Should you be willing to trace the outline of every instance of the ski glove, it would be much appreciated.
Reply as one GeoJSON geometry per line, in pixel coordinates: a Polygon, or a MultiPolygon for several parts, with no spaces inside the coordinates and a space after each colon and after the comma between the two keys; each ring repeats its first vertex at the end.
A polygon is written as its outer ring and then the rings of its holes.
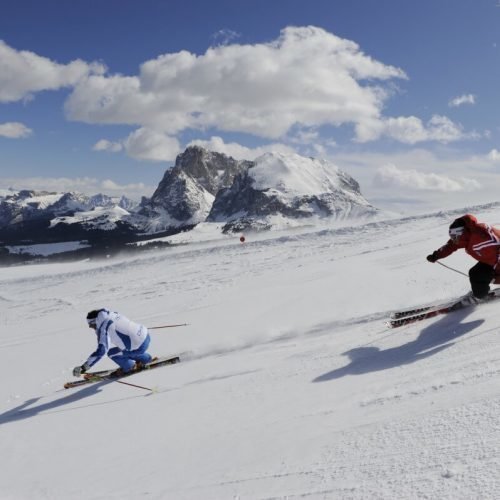
{"type": "Polygon", "coordinates": [[[85,373],[87,371],[88,367],[86,364],[83,364],[83,365],[75,367],[73,370],[73,374],[75,377],[79,377],[80,375],[85,373]]]}
{"type": "Polygon", "coordinates": [[[433,253],[429,255],[426,257],[427,261],[432,262],[430,263],[435,263],[438,259],[437,252],[433,252],[433,253]]]}

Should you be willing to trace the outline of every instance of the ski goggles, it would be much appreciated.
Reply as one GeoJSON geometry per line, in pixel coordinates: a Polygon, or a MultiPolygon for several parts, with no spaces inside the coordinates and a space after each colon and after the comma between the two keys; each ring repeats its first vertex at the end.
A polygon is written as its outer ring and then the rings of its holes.
{"type": "Polygon", "coordinates": [[[454,228],[450,228],[449,230],[449,234],[450,238],[452,241],[456,241],[460,239],[464,232],[464,227],[458,227],[454,228]]]}
{"type": "Polygon", "coordinates": [[[88,326],[91,328],[95,328],[96,326],[96,318],[91,318],[93,319],[87,319],[88,326]]]}

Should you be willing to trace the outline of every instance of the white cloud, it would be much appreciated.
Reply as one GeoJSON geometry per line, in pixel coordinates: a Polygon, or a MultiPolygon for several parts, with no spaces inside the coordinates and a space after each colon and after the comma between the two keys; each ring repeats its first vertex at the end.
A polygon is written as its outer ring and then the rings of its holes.
{"type": "Polygon", "coordinates": [[[25,189],[54,192],[69,192],[74,191],[92,195],[99,193],[115,196],[125,195],[132,199],[139,200],[141,196],[151,196],[157,186],[149,186],[142,183],[134,183],[121,185],[111,180],[100,180],[96,178],[87,177],[79,178],[72,178],[62,177],[58,178],[40,177],[33,177],[29,178],[0,178],[0,188],[18,190],[25,189]]]}
{"type": "Polygon", "coordinates": [[[62,87],[74,86],[78,81],[90,74],[94,73],[104,73],[104,67],[96,63],[89,64],[80,60],[73,61],[68,64],[59,64],[29,51],[16,51],[0,39],[0,102],[13,102],[25,99],[30,99],[32,93],[47,90],[56,90],[62,87]]]}
{"type": "Polygon", "coordinates": [[[131,157],[140,160],[159,162],[163,162],[173,160],[180,151],[180,145],[177,139],[168,135],[145,128],[140,128],[130,134],[128,137],[121,141],[111,141],[104,139],[99,140],[92,148],[93,151],[103,151],[115,153],[125,150],[126,154],[131,157]]]}
{"type": "Polygon", "coordinates": [[[32,134],[32,130],[21,123],[17,122],[7,122],[0,125],[0,136],[11,138],[23,138],[27,137],[32,134]]]}
{"type": "Polygon", "coordinates": [[[488,159],[493,161],[495,162],[500,160],[500,151],[496,150],[498,149],[493,149],[488,153],[487,157],[488,159]]]}
{"type": "Polygon", "coordinates": [[[343,39],[316,27],[289,27],[282,30],[279,38],[269,43],[250,45],[226,45],[209,48],[205,54],[199,56],[186,51],[162,55],[143,64],[138,76],[120,76],[92,75],[78,83],[66,103],[67,116],[71,119],[92,123],[132,124],[173,135],[187,128],[202,129],[213,127],[219,130],[243,132],[274,139],[284,136],[294,125],[301,124],[306,127],[348,123],[361,124],[368,120],[377,120],[389,93],[381,88],[382,82],[407,76],[401,69],[381,63],[364,54],[356,43],[343,39]]]}
{"type": "Polygon", "coordinates": [[[440,174],[420,172],[414,169],[404,170],[397,168],[394,164],[389,164],[382,167],[377,170],[373,179],[374,185],[378,187],[398,187],[418,191],[422,190],[427,191],[452,192],[461,191],[471,191],[479,189],[481,186],[479,182],[470,178],[460,177],[454,178],[440,174]]]}
{"type": "Polygon", "coordinates": [[[121,196],[122,194],[126,194],[133,199],[137,199],[139,194],[141,197],[145,193],[149,194],[153,191],[151,187],[147,186],[143,183],[119,184],[109,179],[105,179],[107,180],[100,181],[98,185],[100,191],[110,195],[121,196]]]}
{"type": "Polygon", "coordinates": [[[232,30],[228,29],[221,29],[212,35],[212,39],[214,40],[214,45],[226,45],[230,42],[240,37],[240,34],[232,30]]]}
{"type": "Polygon", "coordinates": [[[456,141],[468,138],[477,138],[477,134],[473,133],[465,133],[460,125],[455,123],[445,116],[435,115],[425,124],[418,118],[414,116],[393,118],[388,118],[377,120],[370,120],[358,125],[356,129],[358,142],[366,142],[375,140],[385,136],[407,144],[414,144],[425,141],[434,141],[445,143],[456,141]]]}
{"type": "Polygon", "coordinates": [[[197,145],[209,150],[219,152],[232,157],[237,160],[253,160],[258,157],[267,152],[295,153],[294,149],[284,144],[276,143],[254,148],[249,148],[236,143],[225,143],[221,137],[213,136],[208,141],[202,140],[195,140],[190,142],[187,146],[197,145]]]}
{"type": "Polygon", "coordinates": [[[288,138],[290,142],[297,144],[309,144],[314,143],[320,140],[320,134],[317,128],[300,128],[290,133],[288,138]]]}
{"type": "MultiPolygon", "coordinates": [[[[318,27],[285,27],[275,41],[250,45],[227,44],[238,35],[225,29],[218,33],[225,38],[222,43],[199,55],[186,51],[165,54],[142,64],[138,75],[107,74],[103,65],[76,60],[64,65],[26,51],[16,51],[0,40],[0,103],[28,98],[37,91],[70,87],[74,88],[64,106],[68,119],[89,123],[130,125],[140,127],[123,140],[114,142],[102,139],[93,146],[93,150],[113,152],[124,151],[133,158],[152,161],[171,161],[180,151],[177,135],[186,130],[213,130],[246,133],[274,140],[298,144],[309,139],[309,150],[324,154],[333,143],[321,142],[318,133],[321,126],[353,124],[357,141],[365,142],[387,137],[410,145],[424,141],[450,142],[472,137],[464,132],[461,126],[442,116],[434,116],[425,125],[417,116],[385,118],[382,111],[394,88],[394,80],[408,78],[402,69],[378,61],[363,53],[357,43],[339,37],[318,27]]],[[[253,154],[238,144],[223,144],[224,148],[238,154],[253,154]]]]}
{"type": "Polygon", "coordinates": [[[475,104],[475,99],[476,99],[475,95],[471,94],[466,94],[464,95],[458,96],[450,100],[448,104],[451,107],[457,107],[461,106],[465,104],[475,104]]]}
{"type": "Polygon", "coordinates": [[[140,160],[156,161],[160,162],[173,160],[180,152],[180,145],[177,139],[168,135],[145,128],[140,128],[129,135],[124,142],[124,146],[127,154],[133,158],[140,160]]]}
{"type": "Polygon", "coordinates": [[[97,151],[119,152],[123,150],[123,144],[119,142],[113,142],[105,139],[101,139],[93,146],[92,150],[97,151]]]}

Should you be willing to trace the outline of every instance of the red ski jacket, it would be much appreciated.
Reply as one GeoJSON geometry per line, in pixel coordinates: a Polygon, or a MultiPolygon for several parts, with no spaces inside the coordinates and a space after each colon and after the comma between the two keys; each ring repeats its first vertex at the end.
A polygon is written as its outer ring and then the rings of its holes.
{"type": "Polygon", "coordinates": [[[500,255],[500,229],[492,227],[487,224],[478,222],[475,216],[467,214],[459,218],[464,220],[465,224],[465,231],[458,241],[454,242],[450,239],[447,243],[435,252],[437,259],[445,258],[457,250],[463,248],[471,256],[478,261],[489,265],[493,267],[497,273],[500,273],[500,267],[499,263],[500,255]]]}

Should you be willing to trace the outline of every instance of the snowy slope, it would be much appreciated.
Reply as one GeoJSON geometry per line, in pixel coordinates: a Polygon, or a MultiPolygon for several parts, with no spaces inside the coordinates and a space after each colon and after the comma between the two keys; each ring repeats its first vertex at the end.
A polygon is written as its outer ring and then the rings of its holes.
{"type": "MultiPolygon", "coordinates": [[[[295,154],[267,153],[256,159],[255,164],[249,171],[249,175],[254,179],[254,187],[259,190],[270,189],[277,191],[282,195],[314,195],[343,188],[350,187],[347,181],[342,182],[342,172],[332,163],[322,159],[308,158],[295,154]]],[[[358,195],[359,201],[366,204],[366,200],[358,195]]],[[[350,182],[356,182],[351,177],[350,182]]]]}
{"type": "MultiPolygon", "coordinates": [[[[229,499],[308,498],[345,499],[491,499],[500,497],[499,459],[500,433],[500,305],[495,302],[392,331],[383,324],[390,310],[460,295],[469,289],[465,277],[424,260],[427,254],[445,242],[449,222],[461,212],[339,228],[269,233],[241,244],[236,236],[178,246],[159,252],[112,260],[0,268],[0,377],[0,441],[2,445],[0,491],[1,499],[229,499]],[[75,367],[94,349],[93,333],[85,326],[86,311],[106,305],[150,326],[187,322],[190,326],[153,331],[152,353],[159,354],[181,353],[181,364],[131,376],[127,381],[156,389],[154,393],[113,382],[68,391],[60,389],[75,367]]],[[[482,221],[500,223],[500,206],[493,205],[474,212],[482,221]]],[[[448,258],[445,263],[465,272],[473,261],[462,252],[448,258]]],[[[98,367],[111,366],[103,360],[98,367]]]]}

